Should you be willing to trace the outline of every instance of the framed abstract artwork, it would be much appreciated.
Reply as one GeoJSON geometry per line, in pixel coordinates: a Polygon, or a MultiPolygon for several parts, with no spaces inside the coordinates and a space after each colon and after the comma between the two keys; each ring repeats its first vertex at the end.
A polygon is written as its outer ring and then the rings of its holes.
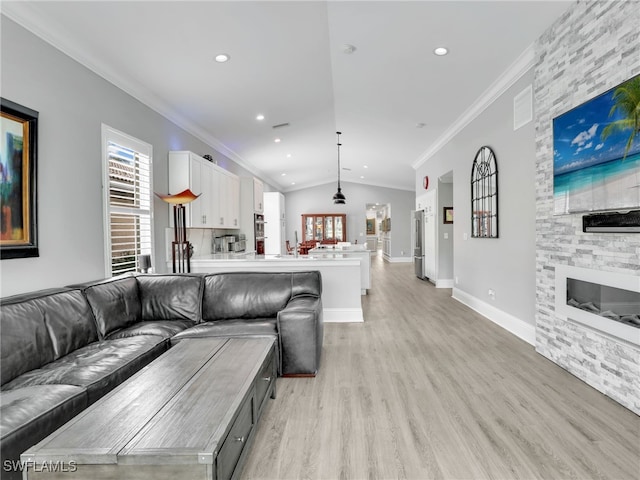
{"type": "Polygon", "coordinates": [[[0,136],[0,259],[35,257],[39,256],[37,237],[37,162],[38,112],[0,97],[1,115],[0,136]]]}

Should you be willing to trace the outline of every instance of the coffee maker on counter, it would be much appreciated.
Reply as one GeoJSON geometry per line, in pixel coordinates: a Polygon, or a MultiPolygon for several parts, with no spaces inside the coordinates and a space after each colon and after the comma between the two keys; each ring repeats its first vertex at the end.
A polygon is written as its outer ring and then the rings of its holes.
{"type": "Polygon", "coordinates": [[[214,237],[213,248],[213,253],[234,253],[241,252],[245,251],[246,247],[246,237],[243,233],[238,235],[229,235],[214,237]]]}

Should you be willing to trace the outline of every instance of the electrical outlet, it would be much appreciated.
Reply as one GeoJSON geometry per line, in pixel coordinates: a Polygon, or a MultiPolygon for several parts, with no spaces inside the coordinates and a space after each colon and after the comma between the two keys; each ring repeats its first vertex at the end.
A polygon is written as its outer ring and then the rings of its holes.
{"type": "Polygon", "coordinates": [[[444,239],[448,239],[449,237],[449,236],[448,232],[444,232],[444,239]]]}
{"type": "Polygon", "coordinates": [[[459,283],[459,277],[457,276],[455,276],[455,284],[458,285],[459,283]]]}
{"type": "Polygon", "coordinates": [[[488,296],[493,300],[495,300],[495,291],[493,289],[489,289],[488,292],[488,296]]]}
{"type": "Polygon", "coordinates": [[[468,238],[468,234],[466,232],[464,233],[463,234],[463,240],[465,240],[465,242],[468,238]]]}

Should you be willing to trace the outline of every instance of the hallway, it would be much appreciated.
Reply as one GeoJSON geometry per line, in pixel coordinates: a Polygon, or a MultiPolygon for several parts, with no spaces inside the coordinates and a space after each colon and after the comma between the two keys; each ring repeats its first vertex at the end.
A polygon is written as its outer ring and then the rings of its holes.
{"type": "Polygon", "coordinates": [[[316,378],[277,379],[278,397],[267,405],[241,478],[248,479],[390,479],[400,478],[423,479],[603,479],[638,480],[640,469],[640,418],[536,353],[532,347],[450,297],[449,289],[438,289],[414,276],[412,263],[387,263],[378,256],[372,257],[372,288],[363,301],[365,324],[325,324],[324,349],[320,372],[316,378]]]}

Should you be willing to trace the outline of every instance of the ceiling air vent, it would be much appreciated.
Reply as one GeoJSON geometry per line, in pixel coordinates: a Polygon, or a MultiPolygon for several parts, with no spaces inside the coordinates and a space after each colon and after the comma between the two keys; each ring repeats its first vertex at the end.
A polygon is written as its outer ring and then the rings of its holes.
{"type": "Polygon", "coordinates": [[[291,125],[287,122],[288,123],[283,123],[275,125],[272,126],[273,129],[275,129],[287,127],[291,125]]]}

